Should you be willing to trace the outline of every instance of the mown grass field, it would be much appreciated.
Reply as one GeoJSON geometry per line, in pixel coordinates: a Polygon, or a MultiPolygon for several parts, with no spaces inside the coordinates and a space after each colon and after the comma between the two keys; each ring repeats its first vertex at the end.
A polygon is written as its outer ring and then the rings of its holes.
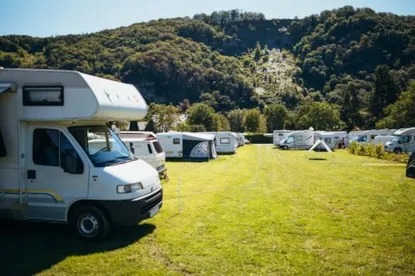
{"type": "Polygon", "coordinates": [[[222,274],[227,275],[274,274],[371,274],[414,275],[415,271],[415,181],[404,177],[404,166],[371,158],[351,155],[344,151],[339,151],[327,160],[308,160],[302,151],[281,151],[269,146],[258,146],[252,145],[240,149],[237,155],[222,156],[217,160],[206,163],[168,163],[170,181],[164,184],[165,198],[162,213],[134,228],[117,230],[108,241],[101,243],[84,243],[74,238],[65,227],[60,225],[14,224],[0,226],[1,262],[0,275],[22,274],[63,275],[121,275],[138,274],[145,275],[222,274]],[[180,182],[181,205],[178,188],[180,182]]]}

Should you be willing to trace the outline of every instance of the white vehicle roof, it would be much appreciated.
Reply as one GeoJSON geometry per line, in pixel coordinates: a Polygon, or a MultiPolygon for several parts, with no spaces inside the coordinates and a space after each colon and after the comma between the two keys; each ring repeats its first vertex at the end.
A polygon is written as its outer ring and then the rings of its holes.
{"type": "Polygon", "coordinates": [[[412,128],[402,128],[397,130],[394,134],[395,135],[404,135],[408,134],[412,132],[415,132],[415,127],[410,127],[412,128]]]}
{"type": "Polygon", "coordinates": [[[200,133],[180,132],[168,132],[166,133],[159,133],[158,132],[157,137],[177,137],[189,140],[214,140],[215,136],[214,134],[200,133]]]}
{"type": "Polygon", "coordinates": [[[1,69],[0,72],[1,93],[7,86],[16,88],[16,91],[9,94],[17,95],[15,108],[18,110],[18,118],[26,120],[51,121],[95,120],[99,121],[140,120],[147,114],[147,104],[137,89],[132,85],[101,78],[85,74],[75,71],[53,70],[33,69],[1,69]],[[63,104],[59,106],[23,106],[23,89],[27,90],[34,89],[41,92],[46,92],[49,86],[58,87],[63,87],[63,104]]]}

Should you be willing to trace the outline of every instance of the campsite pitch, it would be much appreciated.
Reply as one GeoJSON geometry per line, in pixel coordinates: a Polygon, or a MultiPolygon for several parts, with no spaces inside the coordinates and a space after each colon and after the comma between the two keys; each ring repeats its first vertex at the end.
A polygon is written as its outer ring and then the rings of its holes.
{"type": "Polygon", "coordinates": [[[85,243],[73,238],[67,228],[59,225],[29,224],[13,224],[0,225],[0,255],[3,275],[30,274],[57,275],[120,275],[131,274],[152,275],[215,274],[381,274],[406,275],[415,274],[415,181],[405,177],[404,167],[381,165],[391,163],[366,157],[350,155],[345,151],[336,151],[331,159],[323,160],[309,160],[303,151],[281,151],[269,146],[258,146],[252,145],[241,148],[236,155],[220,156],[218,160],[203,163],[171,162],[167,164],[170,181],[164,184],[164,203],[160,214],[134,228],[118,230],[104,243],[85,243]]]}

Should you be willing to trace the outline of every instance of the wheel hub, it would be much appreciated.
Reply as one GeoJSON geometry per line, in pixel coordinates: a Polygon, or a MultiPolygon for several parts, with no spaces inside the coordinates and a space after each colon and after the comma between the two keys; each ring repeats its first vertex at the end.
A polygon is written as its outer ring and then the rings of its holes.
{"type": "Polygon", "coordinates": [[[99,228],[99,223],[96,217],[91,214],[86,214],[79,218],[79,227],[82,232],[83,233],[87,235],[93,235],[99,228]]]}

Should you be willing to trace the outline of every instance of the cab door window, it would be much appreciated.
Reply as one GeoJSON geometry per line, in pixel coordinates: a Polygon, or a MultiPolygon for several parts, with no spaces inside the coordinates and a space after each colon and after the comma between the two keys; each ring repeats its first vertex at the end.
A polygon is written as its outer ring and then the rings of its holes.
{"type": "Polygon", "coordinates": [[[64,134],[57,130],[51,129],[35,129],[33,133],[33,147],[32,151],[33,155],[33,163],[37,165],[60,167],[66,172],[74,174],[83,174],[83,163],[76,151],[64,134]]]}

